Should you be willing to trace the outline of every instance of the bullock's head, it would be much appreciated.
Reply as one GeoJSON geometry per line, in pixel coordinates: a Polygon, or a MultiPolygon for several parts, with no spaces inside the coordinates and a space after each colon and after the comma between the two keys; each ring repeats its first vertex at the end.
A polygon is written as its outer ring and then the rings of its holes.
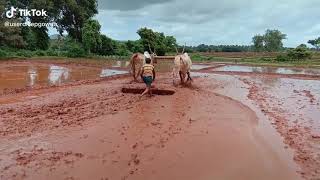
{"type": "Polygon", "coordinates": [[[156,52],[155,47],[153,52],[151,49],[150,44],[148,44],[150,53],[151,53],[151,56],[152,62],[156,64],[157,62],[157,57],[156,59],[157,55],[156,53],[155,50],[156,52]]]}
{"type": "Polygon", "coordinates": [[[151,58],[154,64],[155,63],[156,65],[157,61],[157,57],[156,59],[157,55],[154,53],[152,53],[151,56],[151,58]]]}
{"type": "MultiPolygon", "coordinates": [[[[182,54],[184,54],[185,50],[186,44],[185,44],[181,53],[182,54]]],[[[178,49],[179,48],[175,47],[177,55],[181,54],[180,53],[179,54],[178,49]]]]}

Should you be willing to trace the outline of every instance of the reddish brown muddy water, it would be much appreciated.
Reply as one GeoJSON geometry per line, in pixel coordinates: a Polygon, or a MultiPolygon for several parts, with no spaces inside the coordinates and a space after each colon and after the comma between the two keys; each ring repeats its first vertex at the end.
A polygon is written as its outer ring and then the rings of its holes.
{"type": "Polygon", "coordinates": [[[103,78],[118,74],[127,73],[129,64],[125,61],[112,61],[95,66],[82,63],[40,62],[31,61],[0,63],[0,88],[5,89],[42,86],[63,85],[59,88],[35,89],[14,94],[4,94],[0,96],[0,179],[166,179],[289,179],[320,179],[320,127],[319,118],[320,80],[314,75],[318,75],[315,69],[306,69],[265,67],[272,70],[251,71],[252,67],[237,66],[233,67],[216,64],[195,64],[192,69],[193,82],[191,86],[172,86],[172,73],[165,73],[172,69],[172,62],[159,62],[156,67],[159,73],[154,86],[161,89],[169,89],[175,92],[172,96],[139,97],[138,95],[121,93],[122,87],[144,88],[143,83],[133,83],[130,76],[107,80],[103,78]],[[67,85],[74,81],[80,81],[75,85],[67,85]],[[101,79],[93,82],[82,80],[101,79]],[[242,71],[252,73],[244,75],[242,71]],[[301,75],[290,74],[296,72],[301,75]]]}
{"type": "Polygon", "coordinates": [[[46,64],[18,63],[11,65],[0,66],[0,91],[6,89],[15,88],[32,87],[46,85],[60,85],[66,83],[75,81],[91,79],[100,78],[121,74],[126,74],[129,72],[126,70],[120,70],[114,68],[121,68],[125,69],[129,64],[126,62],[118,61],[114,61],[110,66],[97,68],[99,67],[73,66],[69,65],[49,64],[51,63],[46,64]]]}

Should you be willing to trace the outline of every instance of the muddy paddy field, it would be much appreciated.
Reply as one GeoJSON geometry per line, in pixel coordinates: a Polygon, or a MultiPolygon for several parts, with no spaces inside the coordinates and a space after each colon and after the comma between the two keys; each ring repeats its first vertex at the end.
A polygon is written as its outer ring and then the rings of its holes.
{"type": "Polygon", "coordinates": [[[191,179],[207,180],[216,179],[320,179],[320,70],[311,68],[294,68],[238,65],[232,64],[194,64],[192,70],[193,81],[191,86],[172,86],[171,61],[158,62],[156,69],[159,73],[154,84],[155,88],[168,89],[175,91],[174,95],[145,97],[133,94],[125,94],[120,91],[124,87],[144,87],[143,83],[134,83],[129,73],[129,63],[125,61],[98,61],[94,63],[88,61],[46,60],[0,61],[0,179],[91,179],[116,180],[131,179],[136,180],[191,179]]]}

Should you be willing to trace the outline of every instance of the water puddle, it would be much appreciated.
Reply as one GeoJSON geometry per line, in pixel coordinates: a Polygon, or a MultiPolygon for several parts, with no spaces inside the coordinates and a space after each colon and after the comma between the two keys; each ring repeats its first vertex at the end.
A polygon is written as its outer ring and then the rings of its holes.
{"type": "Polygon", "coordinates": [[[261,78],[253,80],[257,83],[264,89],[266,94],[271,98],[267,99],[267,103],[275,106],[273,107],[281,108],[284,114],[289,117],[290,123],[297,122],[300,124],[310,128],[313,133],[320,133],[320,123],[319,119],[320,113],[320,81],[316,80],[304,80],[284,78],[274,78],[276,79],[268,78],[261,78]]]}
{"type": "Polygon", "coordinates": [[[110,68],[104,68],[90,67],[80,66],[58,65],[41,64],[33,65],[20,65],[6,66],[0,67],[0,93],[6,89],[10,89],[30,87],[40,86],[47,85],[59,85],[70,82],[82,80],[86,80],[100,78],[128,73],[128,71],[111,69],[113,67],[118,67],[120,68],[128,65],[128,62],[124,61],[117,61],[115,65],[110,68]]]}
{"type": "Polygon", "coordinates": [[[126,74],[129,72],[127,71],[119,70],[107,69],[103,69],[100,74],[100,77],[106,77],[116,75],[126,74]]]}
{"type": "MultiPolygon", "coordinates": [[[[238,101],[247,106],[255,112],[259,120],[257,126],[253,129],[253,133],[254,137],[270,145],[277,154],[279,154],[279,158],[280,158],[292,163],[287,164],[294,169],[299,169],[292,160],[293,158],[293,151],[283,148],[284,145],[281,138],[280,138],[278,133],[272,126],[266,115],[264,115],[258,105],[247,97],[249,93],[249,89],[250,87],[240,80],[244,77],[242,76],[232,75],[216,74],[196,72],[192,72],[192,76],[199,77],[207,79],[213,83],[215,87],[212,87],[212,91],[219,94],[226,96],[238,101]]],[[[271,92],[272,90],[271,86],[275,88],[280,84],[272,83],[278,80],[276,79],[271,82],[266,82],[269,87],[271,92]]],[[[259,80],[259,78],[253,77],[245,77],[251,80],[259,80]]]]}
{"type": "Polygon", "coordinates": [[[128,61],[112,61],[111,67],[118,68],[127,68],[129,66],[130,62],[128,61]]]}
{"type": "Polygon", "coordinates": [[[192,76],[213,79],[217,82],[218,87],[216,91],[222,94],[229,96],[242,102],[248,101],[247,97],[242,94],[248,94],[248,92],[244,93],[248,87],[248,86],[242,83],[240,79],[244,79],[254,83],[260,88],[258,93],[265,94],[266,98],[265,106],[271,107],[270,111],[279,110],[288,120],[291,125],[297,122],[302,126],[310,128],[311,132],[316,134],[320,133],[320,80],[309,80],[285,78],[255,77],[244,77],[232,75],[221,75],[202,73],[192,73],[192,76]]]}
{"type": "Polygon", "coordinates": [[[191,70],[201,70],[202,69],[212,67],[209,65],[198,64],[194,64],[191,66],[191,70]]]}
{"type": "Polygon", "coordinates": [[[312,75],[320,75],[320,69],[310,68],[299,68],[283,67],[279,67],[261,66],[262,67],[254,66],[247,66],[231,65],[228,65],[220,67],[214,69],[214,71],[236,72],[246,72],[261,73],[265,73],[284,74],[293,74],[312,75]]]}

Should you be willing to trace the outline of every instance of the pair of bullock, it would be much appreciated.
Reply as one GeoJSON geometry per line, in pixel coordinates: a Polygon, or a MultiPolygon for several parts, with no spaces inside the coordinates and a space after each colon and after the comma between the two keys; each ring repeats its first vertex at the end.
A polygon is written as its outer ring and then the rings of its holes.
{"type": "MultiPolygon", "coordinates": [[[[180,79],[182,84],[186,83],[185,82],[186,76],[187,78],[187,82],[192,80],[190,74],[192,63],[191,59],[188,54],[184,52],[185,47],[180,55],[177,49],[177,55],[176,55],[174,60],[173,75],[173,84],[175,84],[175,80],[179,74],[180,79]]],[[[131,72],[135,81],[137,81],[137,77],[139,77],[141,72],[141,68],[145,63],[145,57],[150,58],[151,60],[151,64],[154,65],[157,63],[156,57],[156,53],[152,52],[150,48],[151,55],[147,52],[143,53],[145,54],[137,53],[133,54],[130,60],[131,68],[131,72]]]]}

